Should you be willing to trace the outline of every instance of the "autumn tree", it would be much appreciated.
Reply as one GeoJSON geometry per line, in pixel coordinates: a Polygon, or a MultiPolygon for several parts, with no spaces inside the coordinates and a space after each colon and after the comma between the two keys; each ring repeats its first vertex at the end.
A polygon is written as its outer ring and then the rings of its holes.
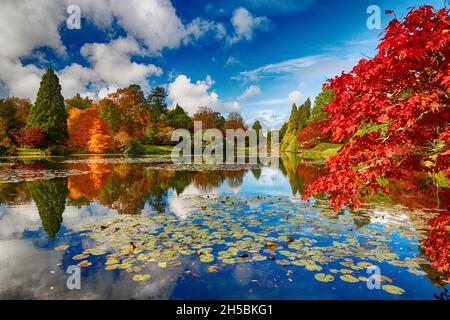
{"type": "Polygon", "coordinates": [[[202,122],[202,128],[205,129],[216,129],[223,130],[225,121],[224,117],[218,112],[213,111],[211,108],[207,107],[202,107],[194,114],[193,119],[193,121],[198,121],[202,122]]]}
{"type": "Polygon", "coordinates": [[[71,148],[88,151],[95,153],[101,153],[114,148],[113,139],[112,141],[110,125],[105,120],[101,118],[97,109],[91,108],[83,110],[74,108],[69,111],[68,126],[69,135],[68,144],[71,148]]]}
{"type": "Polygon", "coordinates": [[[55,144],[62,143],[68,138],[67,123],[67,112],[64,105],[64,99],[61,93],[61,88],[58,76],[54,73],[53,69],[49,68],[42,78],[36,100],[30,111],[26,127],[27,129],[32,128],[38,128],[45,129],[47,133],[47,138],[49,142],[55,144]]]}
{"type": "Polygon", "coordinates": [[[118,133],[122,132],[120,136],[127,136],[130,138],[126,144],[133,138],[138,140],[142,138],[146,129],[150,122],[150,113],[147,102],[139,85],[132,85],[131,86],[118,90],[114,93],[109,94],[107,98],[102,99],[98,104],[102,117],[106,119],[110,123],[114,133],[118,133]]]}
{"type": "Polygon", "coordinates": [[[430,6],[423,6],[408,13],[403,22],[394,18],[389,24],[378,47],[378,52],[373,59],[363,59],[349,72],[330,80],[328,86],[335,94],[334,100],[324,107],[329,119],[324,129],[325,133],[332,133],[333,140],[337,142],[348,141],[340,150],[337,155],[329,159],[326,166],[328,174],[317,179],[307,190],[306,196],[323,193],[330,195],[330,205],[336,209],[344,205],[357,206],[365,196],[381,190],[388,193],[382,181],[400,178],[407,172],[420,171],[430,174],[443,174],[450,177],[450,45],[450,19],[448,9],[435,10],[430,6]]]}
{"type": "Polygon", "coordinates": [[[243,118],[241,114],[237,112],[230,112],[225,121],[224,126],[225,130],[229,129],[236,130],[241,129],[245,131],[248,129],[243,118]]]}

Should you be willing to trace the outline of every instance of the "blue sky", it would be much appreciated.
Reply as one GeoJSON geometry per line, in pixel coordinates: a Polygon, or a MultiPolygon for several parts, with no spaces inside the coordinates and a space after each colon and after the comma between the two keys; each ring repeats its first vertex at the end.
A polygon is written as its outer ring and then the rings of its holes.
{"type": "Polygon", "coordinates": [[[373,55],[381,30],[369,30],[366,23],[369,16],[366,11],[370,5],[379,5],[383,28],[394,16],[384,14],[385,10],[394,10],[398,17],[403,17],[410,7],[425,4],[442,7],[446,1],[387,1],[345,0],[337,1],[315,0],[293,1],[243,0],[127,0],[46,0],[26,1],[3,0],[0,15],[0,96],[13,95],[24,96],[34,99],[41,75],[48,66],[52,66],[60,75],[63,93],[67,97],[79,92],[95,99],[126,85],[138,82],[147,93],[154,85],[163,85],[168,89],[171,104],[177,102],[192,114],[200,107],[206,105],[224,113],[237,110],[249,121],[259,119],[267,129],[279,127],[288,116],[293,100],[300,104],[308,97],[315,98],[325,80],[351,68],[363,57],[373,55]],[[69,15],[66,11],[69,5],[77,5],[81,10],[81,29],[67,29],[66,20],[69,15]]]}

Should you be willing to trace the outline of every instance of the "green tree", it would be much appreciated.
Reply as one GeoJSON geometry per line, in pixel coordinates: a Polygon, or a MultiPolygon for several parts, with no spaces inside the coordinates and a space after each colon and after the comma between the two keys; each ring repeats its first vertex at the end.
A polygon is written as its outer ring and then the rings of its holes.
{"type": "Polygon", "coordinates": [[[280,129],[279,133],[279,137],[280,141],[282,141],[287,131],[288,123],[289,122],[285,122],[280,129]]]}
{"type": "Polygon", "coordinates": [[[82,96],[78,93],[73,97],[65,100],[65,104],[67,111],[69,111],[74,108],[76,108],[82,110],[89,108],[92,105],[93,101],[87,97],[80,97],[82,96]]]}
{"type": "Polygon", "coordinates": [[[176,129],[180,128],[184,129],[191,130],[193,125],[192,120],[189,116],[184,110],[184,109],[177,104],[175,108],[175,109],[169,111],[168,114],[168,122],[169,126],[176,129]]]}
{"type": "Polygon", "coordinates": [[[328,103],[332,102],[334,98],[334,94],[332,90],[328,88],[324,90],[316,97],[314,102],[314,106],[312,110],[310,120],[308,121],[312,122],[318,120],[324,120],[327,118],[327,114],[324,108],[328,103]]]}
{"type": "Polygon", "coordinates": [[[311,100],[308,98],[304,104],[298,108],[297,115],[298,121],[297,119],[296,125],[296,129],[295,133],[299,133],[303,128],[305,128],[308,123],[311,113],[311,100]]]}
{"type": "Polygon", "coordinates": [[[63,220],[63,214],[65,207],[66,199],[68,195],[67,178],[58,178],[56,179],[27,182],[27,186],[31,196],[37,207],[45,231],[50,238],[54,238],[60,229],[61,224],[63,220]]]}
{"type": "Polygon", "coordinates": [[[256,120],[253,125],[252,128],[256,132],[257,136],[257,142],[259,148],[259,138],[260,132],[262,129],[262,127],[259,121],[257,120],[256,120]]]}
{"type": "Polygon", "coordinates": [[[151,121],[155,123],[159,122],[160,120],[161,115],[166,114],[167,114],[167,106],[166,102],[167,94],[166,90],[162,87],[158,86],[153,88],[147,98],[147,101],[149,105],[151,116],[151,121]]]}
{"type": "Polygon", "coordinates": [[[50,67],[42,78],[42,79],[35,103],[32,107],[28,119],[26,128],[41,128],[46,130],[49,143],[57,144],[63,142],[68,138],[67,121],[68,115],[64,103],[64,99],[61,93],[61,88],[58,77],[50,67]]]}

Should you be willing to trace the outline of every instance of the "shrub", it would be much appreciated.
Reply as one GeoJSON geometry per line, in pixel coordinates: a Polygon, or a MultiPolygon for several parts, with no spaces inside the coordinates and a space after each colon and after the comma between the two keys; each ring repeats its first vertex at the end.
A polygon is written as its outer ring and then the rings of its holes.
{"type": "Polygon", "coordinates": [[[127,155],[142,155],[146,153],[146,150],[144,145],[138,141],[136,140],[131,140],[127,146],[124,152],[127,155]]]}

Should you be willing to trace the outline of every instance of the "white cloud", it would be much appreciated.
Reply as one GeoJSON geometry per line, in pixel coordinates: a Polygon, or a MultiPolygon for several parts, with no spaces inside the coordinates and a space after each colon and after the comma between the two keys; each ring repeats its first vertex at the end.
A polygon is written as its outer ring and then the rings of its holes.
{"type": "Polygon", "coordinates": [[[246,8],[240,7],[234,11],[231,20],[232,25],[234,29],[234,35],[228,38],[228,44],[233,44],[243,40],[251,41],[253,38],[255,30],[261,30],[265,31],[271,26],[271,22],[268,18],[263,16],[259,17],[254,17],[246,8]]]}
{"type": "Polygon", "coordinates": [[[261,124],[264,129],[270,129],[268,130],[278,129],[282,126],[285,121],[286,121],[287,115],[283,113],[276,112],[273,110],[261,110],[256,112],[256,116],[254,118],[252,122],[258,120],[261,124]]]}
{"type": "Polygon", "coordinates": [[[230,56],[226,61],[226,65],[229,66],[231,66],[242,65],[242,64],[236,57],[232,56],[230,56]]]}
{"type": "Polygon", "coordinates": [[[227,112],[239,109],[239,103],[235,101],[233,102],[222,102],[216,92],[209,92],[214,82],[209,76],[204,80],[193,83],[186,75],[179,75],[174,82],[170,83],[168,87],[168,96],[172,101],[174,107],[177,103],[181,106],[192,116],[200,107],[206,106],[220,112],[227,112]]]}
{"type": "Polygon", "coordinates": [[[93,71],[98,79],[105,82],[110,85],[125,86],[134,83],[143,85],[147,83],[147,78],[153,75],[158,76],[162,74],[162,70],[158,67],[152,64],[142,64],[131,61],[131,56],[139,56],[144,55],[135,39],[131,37],[115,39],[107,44],[101,44],[97,43],[84,45],[81,49],[81,53],[92,65],[93,71]]]}
{"type": "Polygon", "coordinates": [[[19,59],[13,59],[2,57],[0,55],[0,81],[4,83],[4,87],[10,96],[27,97],[33,100],[37,94],[42,75],[45,71],[33,65],[28,65],[24,66],[19,59]]]}
{"type": "Polygon", "coordinates": [[[58,28],[60,24],[65,18],[64,10],[63,6],[57,5],[51,0],[36,0],[32,1],[22,0],[2,0],[0,14],[0,56],[11,58],[16,58],[30,55],[35,48],[44,47],[49,47],[54,49],[61,54],[65,54],[65,49],[61,41],[58,28]]]}
{"type": "Polygon", "coordinates": [[[300,91],[294,91],[290,93],[288,97],[288,100],[291,104],[296,103],[298,105],[300,104],[302,97],[302,95],[300,91]]]}
{"type": "Polygon", "coordinates": [[[251,85],[236,99],[239,101],[244,101],[248,99],[249,97],[261,94],[262,92],[260,88],[259,87],[255,85],[251,85]]]}
{"type": "Polygon", "coordinates": [[[67,1],[79,5],[83,13],[86,12],[88,18],[100,27],[110,27],[115,20],[128,33],[140,41],[148,48],[150,53],[159,54],[164,48],[173,49],[177,48],[183,44],[189,44],[199,39],[209,32],[213,33],[215,37],[220,39],[226,36],[226,32],[225,28],[222,24],[198,18],[185,25],[178,16],[170,0],[102,0],[98,1],[78,0],[65,0],[67,1]]]}

